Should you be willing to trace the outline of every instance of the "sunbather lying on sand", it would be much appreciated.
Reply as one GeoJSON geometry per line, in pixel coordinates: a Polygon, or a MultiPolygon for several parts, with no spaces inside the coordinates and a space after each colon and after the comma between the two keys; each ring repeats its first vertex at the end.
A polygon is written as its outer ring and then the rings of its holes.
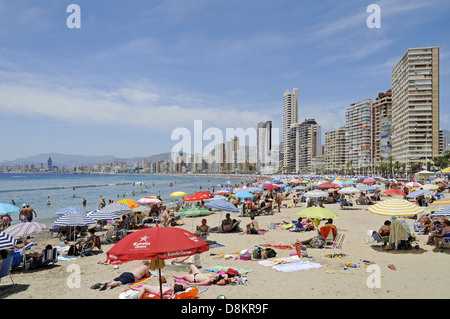
{"type": "Polygon", "coordinates": [[[194,283],[199,286],[206,285],[214,284],[219,285],[224,285],[230,282],[230,279],[227,274],[221,275],[214,273],[201,273],[199,269],[195,265],[191,265],[189,273],[181,276],[175,275],[173,276],[177,279],[184,279],[190,283],[194,283]]]}

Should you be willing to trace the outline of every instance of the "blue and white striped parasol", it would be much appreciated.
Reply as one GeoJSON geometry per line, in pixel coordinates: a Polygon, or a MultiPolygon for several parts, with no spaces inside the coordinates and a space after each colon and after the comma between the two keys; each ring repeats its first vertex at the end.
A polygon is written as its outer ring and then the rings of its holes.
{"type": "Polygon", "coordinates": [[[205,207],[209,209],[214,209],[222,211],[232,212],[234,213],[238,213],[240,212],[239,209],[229,202],[224,200],[216,200],[212,201],[205,203],[205,207]]]}
{"type": "Polygon", "coordinates": [[[72,212],[64,215],[58,218],[54,223],[55,225],[64,226],[84,226],[92,224],[96,224],[96,221],[85,214],[80,213],[76,212],[72,212]]]}
{"type": "Polygon", "coordinates": [[[0,249],[11,249],[16,243],[17,242],[15,238],[7,233],[3,232],[0,231],[0,249]]]}

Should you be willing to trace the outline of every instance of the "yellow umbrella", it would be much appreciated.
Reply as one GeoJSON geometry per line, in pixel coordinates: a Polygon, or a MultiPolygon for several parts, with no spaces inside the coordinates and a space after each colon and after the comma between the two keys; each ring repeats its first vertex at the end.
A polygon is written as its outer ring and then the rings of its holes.
{"type": "Polygon", "coordinates": [[[179,191],[175,192],[169,195],[172,197],[186,196],[187,194],[184,192],[179,191]]]}
{"type": "Polygon", "coordinates": [[[130,207],[131,209],[136,208],[140,206],[138,203],[131,199],[123,199],[116,202],[117,203],[121,203],[126,205],[130,207]]]}
{"type": "Polygon", "coordinates": [[[441,171],[444,173],[450,173],[450,167],[448,167],[444,169],[441,171]]]}
{"type": "Polygon", "coordinates": [[[406,200],[400,199],[389,199],[380,202],[369,207],[368,210],[372,213],[377,215],[390,216],[414,216],[420,214],[424,212],[424,208],[416,205],[406,200]]]}
{"type": "Polygon", "coordinates": [[[422,189],[427,190],[435,190],[439,188],[439,186],[434,184],[426,184],[422,186],[422,189]]]}

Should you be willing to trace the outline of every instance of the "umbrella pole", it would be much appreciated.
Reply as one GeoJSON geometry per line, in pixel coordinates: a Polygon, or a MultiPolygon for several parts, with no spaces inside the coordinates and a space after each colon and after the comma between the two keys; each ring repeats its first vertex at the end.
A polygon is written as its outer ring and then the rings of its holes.
{"type": "Polygon", "coordinates": [[[159,275],[160,291],[160,295],[161,299],[163,299],[162,288],[162,281],[161,268],[157,269],[159,270],[159,275]]]}

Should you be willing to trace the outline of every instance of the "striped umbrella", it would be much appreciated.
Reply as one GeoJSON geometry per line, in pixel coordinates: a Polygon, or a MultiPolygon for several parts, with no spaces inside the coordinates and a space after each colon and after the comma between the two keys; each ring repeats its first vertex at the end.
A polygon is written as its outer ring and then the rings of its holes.
{"type": "Polygon", "coordinates": [[[437,206],[446,205],[450,205],[450,199],[442,199],[440,200],[435,201],[429,206],[437,206]]]}
{"type": "Polygon", "coordinates": [[[16,243],[17,242],[16,239],[7,233],[3,232],[0,231],[0,249],[9,249],[13,247],[16,243]]]}
{"type": "Polygon", "coordinates": [[[106,206],[99,210],[97,211],[101,211],[104,213],[123,214],[129,213],[132,212],[132,209],[128,206],[124,204],[118,203],[114,203],[106,206]]]}
{"type": "Polygon", "coordinates": [[[69,213],[75,212],[85,214],[87,213],[82,209],[77,207],[68,206],[70,207],[65,207],[56,212],[56,216],[57,215],[61,216],[66,214],[69,213]]]}
{"type": "Polygon", "coordinates": [[[159,199],[155,197],[145,197],[140,199],[136,202],[139,204],[151,205],[156,204],[156,205],[163,204],[163,202],[159,199]]]}
{"type": "Polygon", "coordinates": [[[304,194],[305,197],[317,198],[324,197],[328,197],[328,193],[320,190],[311,190],[313,191],[309,191],[304,194]]]}
{"type": "Polygon", "coordinates": [[[88,214],[88,216],[92,219],[96,221],[101,220],[108,221],[112,221],[117,219],[121,219],[119,215],[109,211],[97,210],[88,214]]]}
{"type": "Polygon", "coordinates": [[[118,201],[115,203],[120,203],[124,204],[128,206],[132,209],[138,207],[139,205],[138,203],[131,199],[123,199],[118,201]]]}
{"type": "Polygon", "coordinates": [[[450,206],[444,206],[443,208],[433,213],[432,213],[430,217],[433,218],[450,217],[450,206]]]}
{"type": "Polygon", "coordinates": [[[37,233],[43,230],[48,228],[48,226],[38,222],[25,222],[27,223],[22,223],[11,226],[4,230],[4,232],[9,234],[10,235],[15,238],[25,237],[35,233],[37,233]]]}
{"type": "Polygon", "coordinates": [[[96,224],[96,221],[85,214],[74,212],[70,213],[68,213],[58,218],[54,223],[55,225],[64,226],[85,226],[91,224],[96,224]]]}
{"type": "Polygon", "coordinates": [[[390,216],[414,216],[420,214],[424,212],[424,208],[416,205],[406,200],[400,199],[389,199],[380,202],[369,207],[368,210],[372,213],[377,215],[390,216]]]}
{"type": "Polygon", "coordinates": [[[181,209],[177,212],[176,211],[175,216],[203,216],[212,214],[213,213],[205,208],[198,206],[188,206],[181,209]]]}

